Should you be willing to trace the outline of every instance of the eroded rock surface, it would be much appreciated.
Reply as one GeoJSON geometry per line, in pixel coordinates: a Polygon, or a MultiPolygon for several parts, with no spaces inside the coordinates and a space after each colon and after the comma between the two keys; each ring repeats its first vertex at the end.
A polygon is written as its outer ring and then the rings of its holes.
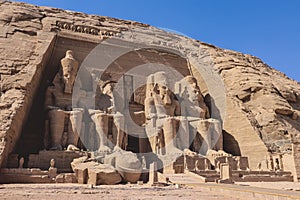
{"type": "MultiPolygon", "coordinates": [[[[259,59],[252,56],[232,51],[215,48],[210,50],[215,63],[215,67],[219,72],[223,79],[227,90],[227,95],[235,106],[239,108],[242,112],[247,117],[253,128],[262,140],[270,152],[291,152],[291,135],[295,135],[299,134],[300,128],[300,120],[299,116],[300,108],[300,86],[299,82],[290,79],[282,73],[268,66],[259,59]]],[[[237,129],[239,125],[238,122],[235,128],[237,129]]]]}

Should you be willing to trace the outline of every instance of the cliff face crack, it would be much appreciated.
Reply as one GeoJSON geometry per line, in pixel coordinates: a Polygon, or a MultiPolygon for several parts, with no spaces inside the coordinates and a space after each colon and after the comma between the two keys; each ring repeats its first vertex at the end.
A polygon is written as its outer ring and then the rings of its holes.
{"type": "Polygon", "coordinates": [[[37,32],[35,31],[29,31],[17,29],[16,30],[15,28],[14,33],[19,32],[26,34],[30,36],[36,36],[37,34],[37,32]]]}

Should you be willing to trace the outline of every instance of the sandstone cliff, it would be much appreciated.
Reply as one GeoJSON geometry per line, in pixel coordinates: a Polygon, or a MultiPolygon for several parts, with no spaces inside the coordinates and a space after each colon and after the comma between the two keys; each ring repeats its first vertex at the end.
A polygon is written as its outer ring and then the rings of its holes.
{"type": "MultiPolygon", "coordinates": [[[[192,59],[209,60],[210,66],[219,76],[224,83],[226,94],[226,113],[223,117],[224,141],[225,150],[233,154],[250,156],[250,166],[255,166],[264,156],[268,151],[287,153],[291,151],[291,137],[300,133],[300,83],[290,79],[280,72],[266,65],[259,59],[253,56],[219,48],[202,42],[165,32],[141,23],[91,15],[52,8],[35,6],[14,2],[1,2],[0,7],[0,82],[1,86],[0,115],[0,166],[5,166],[7,156],[18,149],[17,144],[22,140],[26,140],[29,145],[35,145],[36,137],[43,137],[34,134],[30,131],[24,132],[30,121],[30,116],[34,106],[34,99],[39,98],[41,87],[47,80],[46,76],[56,71],[49,69],[56,64],[51,58],[59,51],[60,38],[74,38],[81,41],[80,48],[85,49],[84,43],[96,45],[106,38],[115,37],[122,37],[131,41],[137,38],[138,43],[139,34],[148,40],[145,35],[154,35],[156,39],[148,39],[158,46],[172,48],[184,53],[192,59]]],[[[89,51],[78,59],[83,60],[89,51]]],[[[42,149],[37,145],[36,150],[42,149]]],[[[37,109],[36,113],[43,112],[37,109]]],[[[73,45],[64,43],[64,45],[73,45]]]]}

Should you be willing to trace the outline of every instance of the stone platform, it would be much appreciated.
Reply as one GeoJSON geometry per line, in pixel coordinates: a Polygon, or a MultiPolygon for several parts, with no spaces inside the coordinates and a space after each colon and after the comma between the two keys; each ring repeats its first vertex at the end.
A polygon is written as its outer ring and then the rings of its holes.
{"type": "MultiPolygon", "coordinates": [[[[45,151],[40,151],[39,154],[30,154],[28,158],[28,162],[26,167],[25,165],[24,167],[33,168],[38,168],[42,170],[48,170],[50,166],[50,159],[54,159],[56,163],[56,169],[57,167],[59,173],[68,173],[73,172],[70,164],[73,160],[73,159],[81,157],[87,154],[85,152],[75,151],[49,151],[43,150],[45,151]]],[[[10,155],[8,161],[8,168],[17,168],[18,166],[18,155],[14,154],[10,155]]]]}
{"type": "MultiPolygon", "coordinates": [[[[233,170],[232,173],[232,179],[236,182],[284,182],[282,181],[289,182],[293,182],[293,177],[291,172],[284,172],[264,171],[243,171],[233,170]]],[[[207,182],[216,182],[217,179],[220,178],[220,173],[214,170],[209,170],[211,171],[205,171],[189,172],[200,176],[204,178],[206,183],[207,182]]]]}
{"type": "Polygon", "coordinates": [[[43,171],[39,169],[23,169],[15,168],[17,169],[12,169],[2,168],[4,169],[0,169],[0,182],[1,184],[8,183],[50,183],[53,181],[49,178],[48,174],[48,171],[43,171]]]}

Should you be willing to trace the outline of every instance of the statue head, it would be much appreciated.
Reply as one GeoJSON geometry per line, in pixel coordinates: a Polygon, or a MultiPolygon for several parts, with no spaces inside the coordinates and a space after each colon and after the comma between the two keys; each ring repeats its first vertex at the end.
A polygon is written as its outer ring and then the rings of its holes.
{"type": "Polygon", "coordinates": [[[203,99],[199,96],[202,95],[196,79],[195,77],[191,76],[187,76],[184,78],[184,82],[185,80],[187,84],[187,90],[186,90],[188,94],[189,99],[193,102],[196,102],[200,100],[201,99],[203,99]]]}
{"type": "Polygon", "coordinates": [[[70,94],[72,93],[73,84],[74,84],[76,77],[78,69],[78,63],[73,56],[73,52],[71,50],[67,50],[65,56],[61,61],[63,76],[63,81],[65,85],[65,87],[64,92],[70,94]]]}
{"type": "Polygon", "coordinates": [[[55,161],[56,160],[52,159],[50,161],[50,167],[54,167],[53,168],[55,167],[55,161]]]}
{"type": "Polygon", "coordinates": [[[166,76],[165,72],[158,72],[154,74],[154,79],[155,87],[158,93],[161,97],[165,105],[166,104],[171,104],[172,102],[172,92],[169,87],[169,83],[166,76]]]}
{"type": "Polygon", "coordinates": [[[112,75],[110,72],[104,72],[101,76],[99,80],[98,85],[99,91],[98,91],[101,95],[101,93],[112,97],[114,88],[115,88],[115,85],[117,82],[113,80],[112,75]]]}
{"type": "Polygon", "coordinates": [[[101,87],[102,91],[102,93],[108,95],[108,96],[112,96],[113,92],[116,82],[112,81],[108,80],[110,81],[105,81],[102,85],[101,87]]]}

